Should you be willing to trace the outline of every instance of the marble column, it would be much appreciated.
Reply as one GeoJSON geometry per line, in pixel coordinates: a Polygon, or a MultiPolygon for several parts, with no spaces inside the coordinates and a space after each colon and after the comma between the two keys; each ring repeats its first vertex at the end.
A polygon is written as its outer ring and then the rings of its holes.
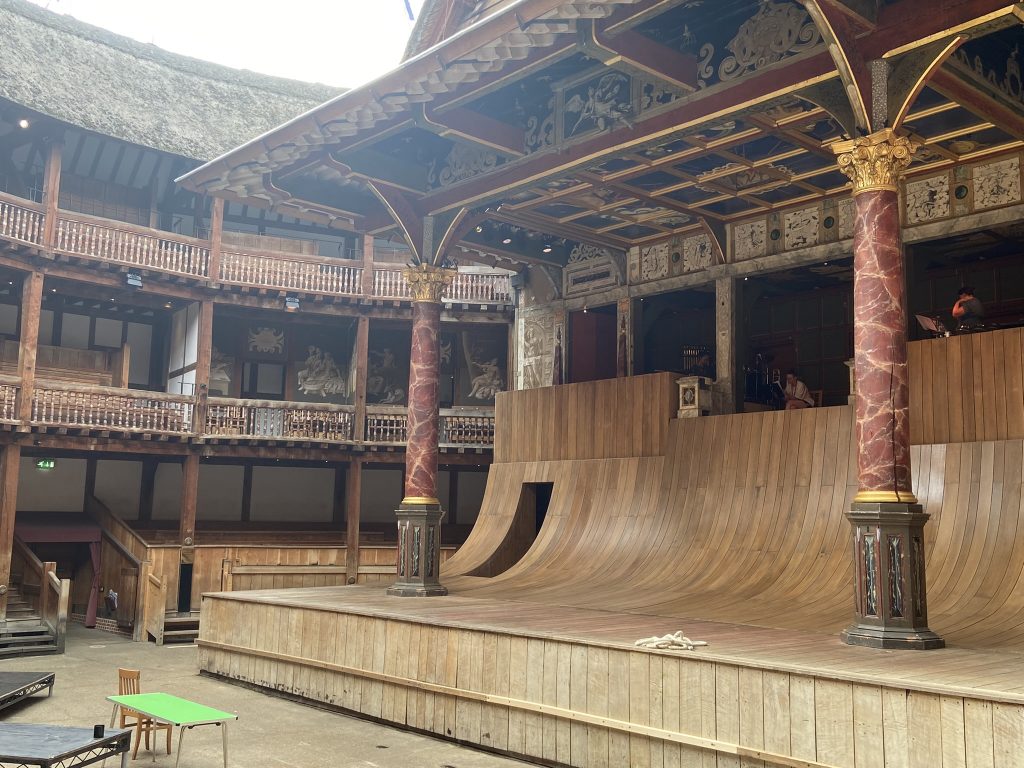
{"type": "Polygon", "coordinates": [[[842,633],[846,643],[883,648],[941,648],[945,642],[927,627],[923,528],[928,518],[913,493],[911,483],[904,260],[900,232],[898,179],[911,161],[917,145],[888,128],[867,136],[833,145],[840,169],[852,179],[856,213],[854,232],[854,338],[856,394],[856,439],[858,455],[858,490],[848,515],[853,527],[856,583],[855,622],[842,633]]]}
{"type": "Polygon", "coordinates": [[[387,594],[399,596],[431,596],[447,594],[447,590],[439,581],[440,549],[440,524],[443,514],[436,492],[439,432],[439,346],[441,297],[454,278],[454,271],[423,264],[405,270],[404,275],[413,293],[413,318],[408,395],[408,438],[406,452],[406,473],[404,498],[396,512],[398,519],[398,578],[387,594]]]}

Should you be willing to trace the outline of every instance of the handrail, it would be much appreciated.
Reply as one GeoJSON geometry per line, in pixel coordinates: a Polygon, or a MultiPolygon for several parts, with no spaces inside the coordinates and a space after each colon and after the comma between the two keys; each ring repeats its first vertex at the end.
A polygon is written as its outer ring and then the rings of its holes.
{"type": "Polygon", "coordinates": [[[36,424],[131,432],[192,435],[192,414],[195,403],[194,397],[141,390],[132,390],[109,387],[58,384],[54,382],[39,383],[33,394],[31,408],[31,422],[36,424]]]}
{"type": "Polygon", "coordinates": [[[44,205],[28,198],[23,198],[4,191],[0,191],[0,202],[7,203],[25,208],[36,212],[43,213],[45,209],[44,205]]]}
{"type": "Polygon", "coordinates": [[[318,403],[294,401],[249,399],[217,397],[209,397],[207,402],[211,405],[236,405],[260,408],[301,409],[318,410],[328,412],[354,412],[356,406],[348,404],[318,403]]]}
{"type": "Polygon", "coordinates": [[[125,388],[47,380],[44,388],[48,390],[73,392],[85,394],[97,394],[153,400],[176,403],[193,403],[194,399],[191,395],[183,395],[158,391],[125,388]]]}
{"type": "MultiPolygon", "coordinates": [[[[107,527],[113,527],[140,546],[142,552],[146,552],[149,545],[140,535],[102,502],[92,494],[86,494],[84,508],[98,523],[104,534],[108,534],[107,527]]],[[[125,548],[135,564],[141,566],[143,559],[138,556],[118,541],[118,545],[125,548]]]]}
{"type": "MultiPolygon", "coordinates": [[[[68,614],[70,599],[70,580],[58,578],[53,570],[48,570],[46,583],[47,591],[56,593],[56,600],[52,601],[54,608],[52,612],[48,609],[44,619],[53,632],[57,653],[65,652],[68,614]]],[[[51,601],[47,599],[45,604],[50,605],[51,601]]],[[[56,564],[47,564],[55,567],[56,564]]]]}

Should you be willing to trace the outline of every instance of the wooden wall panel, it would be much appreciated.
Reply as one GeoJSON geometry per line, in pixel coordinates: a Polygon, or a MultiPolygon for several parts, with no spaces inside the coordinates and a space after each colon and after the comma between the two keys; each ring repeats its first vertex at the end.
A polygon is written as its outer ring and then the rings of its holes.
{"type": "Polygon", "coordinates": [[[914,342],[908,348],[911,392],[911,441],[915,444],[936,444],[1024,438],[1024,328],[1009,329],[914,342]]]}
{"type": "MultiPolygon", "coordinates": [[[[446,563],[441,579],[458,595],[549,602],[577,607],[647,613],[789,628],[838,632],[850,619],[851,586],[850,527],[844,515],[857,489],[852,408],[840,407],[675,420],[670,424],[665,456],[592,460],[501,463],[492,466],[478,522],[464,546],[446,563]],[[486,580],[478,577],[503,555],[496,549],[510,537],[523,483],[553,482],[553,492],[545,523],[525,555],[509,569],[486,580]]],[[[912,450],[914,491],[932,517],[927,530],[930,625],[952,642],[979,647],[1024,647],[1024,604],[1013,595],[1024,577],[1024,503],[1020,489],[1024,472],[1024,439],[916,446],[912,450]]]]}
{"type": "Polygon", "coordinates": [[[555,638],[498,633],[369,615],[348,614],[328,609],[241,601],[225,596],[208,596],[203,602],[198,661],[204,671],[327,703],[368,716],[533,759],[586,768],[614,766],[670,766],[837,768],[1018,766],[1024,750],[1024,704],[838,678],[832,674],[763,669],[726,659],[664,653],[555,638]]]}
{"type": "Polygon", "coordinates": [[[673,374],[659,373],[642,376],[500,393],[496,400],[495,462],[615,458],[637,456],[656,456],[662,453],[669,422],[675,416],[678,406],[678,388],[673,374]]]}

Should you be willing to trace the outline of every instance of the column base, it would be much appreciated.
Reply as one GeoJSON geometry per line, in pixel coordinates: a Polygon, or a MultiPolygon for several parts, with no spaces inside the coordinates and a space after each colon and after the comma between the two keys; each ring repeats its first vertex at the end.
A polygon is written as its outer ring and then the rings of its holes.
{"type": "Polygon", "coordinates": [[[929,650],[946,647],[944,640],[928,628],[923,527],[929,518],[920,504],[903,502],[854,502],[847,516],[853,527],[856,592],[856,613],[854,622],[840,634],[846,644],[883,649],[929,650]]]}
{"type": "Polygon", "coordinates": [[[398,522],[398,561],[397,565],[398,579],[387,591],[387,595],[401,597],[431,597],[448,595],[448,590],[439,581],[440,553],[440,524],[445,514],[438,501],[431,499],[404,500],[396,511],[398,522]]]}

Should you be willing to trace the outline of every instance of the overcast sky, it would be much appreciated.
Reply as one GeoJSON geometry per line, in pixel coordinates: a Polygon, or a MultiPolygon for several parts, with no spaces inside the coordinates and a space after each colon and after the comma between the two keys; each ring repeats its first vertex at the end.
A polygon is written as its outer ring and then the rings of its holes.
{"type": "MultiPolygon", "coordinates": [[[[413,23],[407,13],[405,0],[305,0],[301,2],[267,3],[248,0],[31,0],[40,6],[167,50],[237,68],[335,86],[354,87],[374,79],[398,65],[413,23]]],[[[424,0],[409,0],[416,15],[424,0]]]]}

